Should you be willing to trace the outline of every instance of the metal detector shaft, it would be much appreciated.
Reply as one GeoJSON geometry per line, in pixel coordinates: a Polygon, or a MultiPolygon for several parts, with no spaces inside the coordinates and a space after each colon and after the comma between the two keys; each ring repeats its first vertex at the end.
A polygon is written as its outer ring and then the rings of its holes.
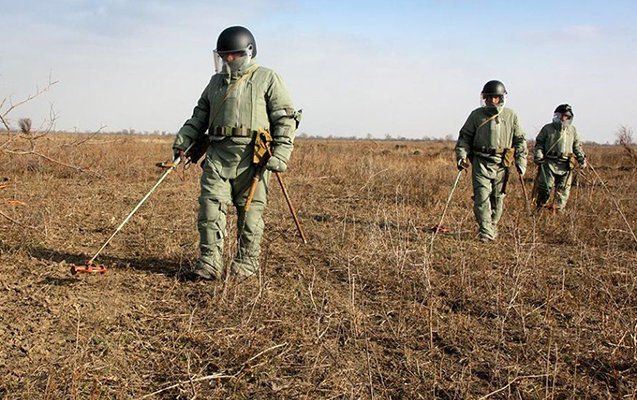
{"type": "Polygon", "coordinates": [[[541,171],[542,173],[543,164],[539,164],[537,167],[537,171],[533,182],[531,196],[531,201],[535,203],[537,201],[539,188],[539,182],[541,171]]]}
{"type": "MultiPolygon", "coordinates": [[[[300,222],[291,201],[285,185],[281,176],[279,172],[274,172],[280,185],[286,201],[293,218],[298,231],[304,244],[308,243],[304,232],[300,224],[300,222]]],[[[271,149],[268,145],[267,150],[269,157],[274,157],[271,149]]]]}
{"type": "MultiPolygon", "coordinates": [[[[181,161],[181,157],[177,157],[177,158],[173,160],[172,164],[164,173],[160,178],[150,190],[120,224],[117,228],[102,246],[96,253],[89,261],[88,264],[91,264],[105,248],[119,231],[121,230],[130,219],[144,203],[156,189],[166,178],[173,170],[177,168],[181,161]]],[[[183,153],[187,153],[194,144],[193,142],[183,153]]]]}
{"type": "Polygon", "coordinates": [[[529,201],[526,188],[523,177],[521,172],[518,171],[518,176],[519,174],[520,181],[523,191],[527,212],[531,212],[530,209],[529,201]]]}
{"type": "Polygon", "coordinates": [[[444,208],[438,225],[435,226],[430,245],[429,254],[431,255],[432,250],[435,237],[437,233],[440,228],[447,210],[451,200],[453,194],[457,186],[462,173],[464,169],[458,170],[458,172],[451,190],[449,194],[444,208]]]}
{"type": "Polygon", "coordinates": [[[291,201],[285,185],[281,176],[279,172],[274,172],[280,185],[290,211],[293,217],[295,224],[304,244],[307,244],[307,239],[303,230],[300,224],[300,222],[291,201]]]}

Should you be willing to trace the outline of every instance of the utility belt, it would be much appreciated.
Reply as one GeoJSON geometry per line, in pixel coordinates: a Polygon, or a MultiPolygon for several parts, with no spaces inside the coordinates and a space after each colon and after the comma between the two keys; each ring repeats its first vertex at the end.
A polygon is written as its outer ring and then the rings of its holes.
{"type": "Polygon", "coordinates": [[[213,127],[209,129],[209,135],[212,136],[237,137],[255,137],[258,131],[249,129],[246,127],[240,127],[216,126],[218,127],[213,127]]]}
{"type": "Polygon", "coordinates": [[[509,151],[509,148],[495,148],[483,147],[479,147],[474,149],[474,151],[492,156],[497,155],[502,155],[508,151],[509,151]]]}
{"type": "Polygon", "coordinates": [[[571,153],[561,152],[557,152],[551,151],[546,154],[546,157],[551,158],[558,158],[567,159],[573,156],[575,154],[571,153]]]}
{"type": "Polygon", "coordinates": [[[501,156],[501,162],[502,166],[507,168],[514,164],[515,160],[515,148],[497,148],[479,147],[474,149],[475,154],[480,157],[491,156],[501,156]]]}

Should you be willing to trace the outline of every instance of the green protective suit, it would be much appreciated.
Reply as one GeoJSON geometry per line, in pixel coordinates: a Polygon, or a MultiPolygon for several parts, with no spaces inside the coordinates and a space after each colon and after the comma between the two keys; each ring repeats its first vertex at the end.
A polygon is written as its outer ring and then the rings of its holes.
{"type": "Polygon", "coordinates": [[[563,209],[567,203],[570,191],[572,177],[570,160],[573,155],[581,166],[585,161],[585,155],[582,150],[580,138],[575,127],[571,125],[564,125],[559,122],[552,122],[543,127],[537,137],[534,149],[534,161],[539,165],[537,207],[547,206],[553,188],[555,187],[555,204],[558,209],[563,209]]]}
{"type": "Polygon", "coordinates": [[[205,134],[210,135],[210,145],[202,165],[200,208],[198,216],[198,227],[200,235],[200,256],[194,269],[202,270],[219,279],[223,272],[223,246],[226,233],[226,214],[231,203],[237,207],[238,221],[238,247],[232,266],[232,272],[245,276],[253,275],[258,269],[260,249],[264,228],[262,215],[266,206],[270,171],[263,171],[248,213],[243,211],[252,181],[258,169],[253,163],[255,133],[260,128],[269,129],[273,137],[272,148],[273,156],[286,166],[293,149],[297,116],[288,92],[279,75],[273,71],[259,66],[252,60],[246,67],[231,74],[216,73],[205,88],[191,117],[178,132],[173,149],[185,150],[194,140],[205,134]],[[228,95],[229,89],[239,82],[228,95]]]}
{"type": "Polygon", "coordinates": [[[469,159],[472,164],[472,174],[474,209],[474,214],[479,226],[479,236],[481,240],[494,240],[497,232],[497,224],[502,214],[504,197],[503,186],[508,168],[504,166],[503,157],[507,149],[514,149],[515,164],[522,174],[526,169],[527,148],[525,134],[516,114],[513,110],[500,106],[490,106],[476,109],[472,111],[461,130],[456,144],[455,151],[457,160],[469,159]]]}

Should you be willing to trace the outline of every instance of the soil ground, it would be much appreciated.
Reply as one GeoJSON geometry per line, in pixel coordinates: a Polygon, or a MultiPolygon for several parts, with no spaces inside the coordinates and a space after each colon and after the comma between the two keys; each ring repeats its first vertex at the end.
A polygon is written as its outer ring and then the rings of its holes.
{"type": "MultiPolygon", "coordinates": [[[[162,173],[153,163],[167,159],[172,139],[159,137],[51,135],[38,139],[38,154],[14,155],[0,153],[0,178],[11,184],[0,192],[0,399],[245,399],[485,399],[637,398],[637,245],[615,204],[633,227],[637,225],[637,176],[622,148],[614,146],[584,146],[591,162],[613,195],[609,194],[592,170],[578,171],[567,210],[559,215],[547,211],[533,215],[526,212],[519,177],[512,174],[497,242],[479,243],[472,210],[470,177],[464,173],[430,253],[430,243],[456,172],[450,142],[299,141],[285,178],[310,243],[301,245],[277,182],[272,179],[260,275],[244,282],[229,274],[220,282],[194,282],[181,278],[196,260],[198,249],[196,224],[199,166],[176,170],[97,259],[109,269],[106,275],[69,275],[70,263],[85,264],[162,173]]],[[[235,246],[235,213],[230,212],[226,259],[229,265],[235,246]]],[[[535,169],[531,166],[524,180],[530,192],[535,169]]]]}

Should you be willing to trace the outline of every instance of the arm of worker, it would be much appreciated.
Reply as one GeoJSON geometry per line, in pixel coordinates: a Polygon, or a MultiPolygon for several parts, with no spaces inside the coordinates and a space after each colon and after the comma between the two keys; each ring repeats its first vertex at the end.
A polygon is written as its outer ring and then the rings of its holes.
{"type": "Polygon", "coordinates": [[[266,94],[267,107],[270,121],[270,128],[273,140],[272,145],[272,155],[266,165],[267,169],[278,172],[286,171],[288,162],[294,147],[294,141],[296,133],[297,123],[301,116],[295,112],[290,96],[283,82],[277,73],[273,73],[266,94]]]}
{"type": "Polygon", "coordinates": [[[466,168],[467,164],[467,160],[470,156],[475,134],[477,129],[477,121],[472,111],[461,129],[456,144],[455,149],[456,160],[458,168],[466,168]]]}
{"type": "Polygon", "coordinates": [[[204,90],[198,102],[193,111],[192,117],[186,121],[177,134],[173,146],[176,157],[178,155],[182,157],[185,150],[198,138],[205,133],[208,128],[210,113],[210,104],[208,94],[210,84],[208,84],[204,90]]]}
{"type": "Polygon", "coordinates": [[[528,151],[526,139],[526,134],[516,114],[513,119],[513,135],[512,144],[515,151],[515,163],[518,171],[522,176],[526,172],[527,160],[528,151]]]}
{"type": "Polygon", "coordinates": [[[545,143],[547,135],[547,129],[545,125],[541,130],[536,138],[534,149],[534,163],[538,165],[543,163],[545,160],[545,156],[544,151],[545,147],[545,143]]]}
{"type": "Polygon", "coordinates": [[[586,168],[587,166],[586,156],[582,148],[581,140],[576,128],[574,127],[573,126],[574,131],[573,148],[573,152],[575,155],[579,165],[583,168],[586,168]]]}

